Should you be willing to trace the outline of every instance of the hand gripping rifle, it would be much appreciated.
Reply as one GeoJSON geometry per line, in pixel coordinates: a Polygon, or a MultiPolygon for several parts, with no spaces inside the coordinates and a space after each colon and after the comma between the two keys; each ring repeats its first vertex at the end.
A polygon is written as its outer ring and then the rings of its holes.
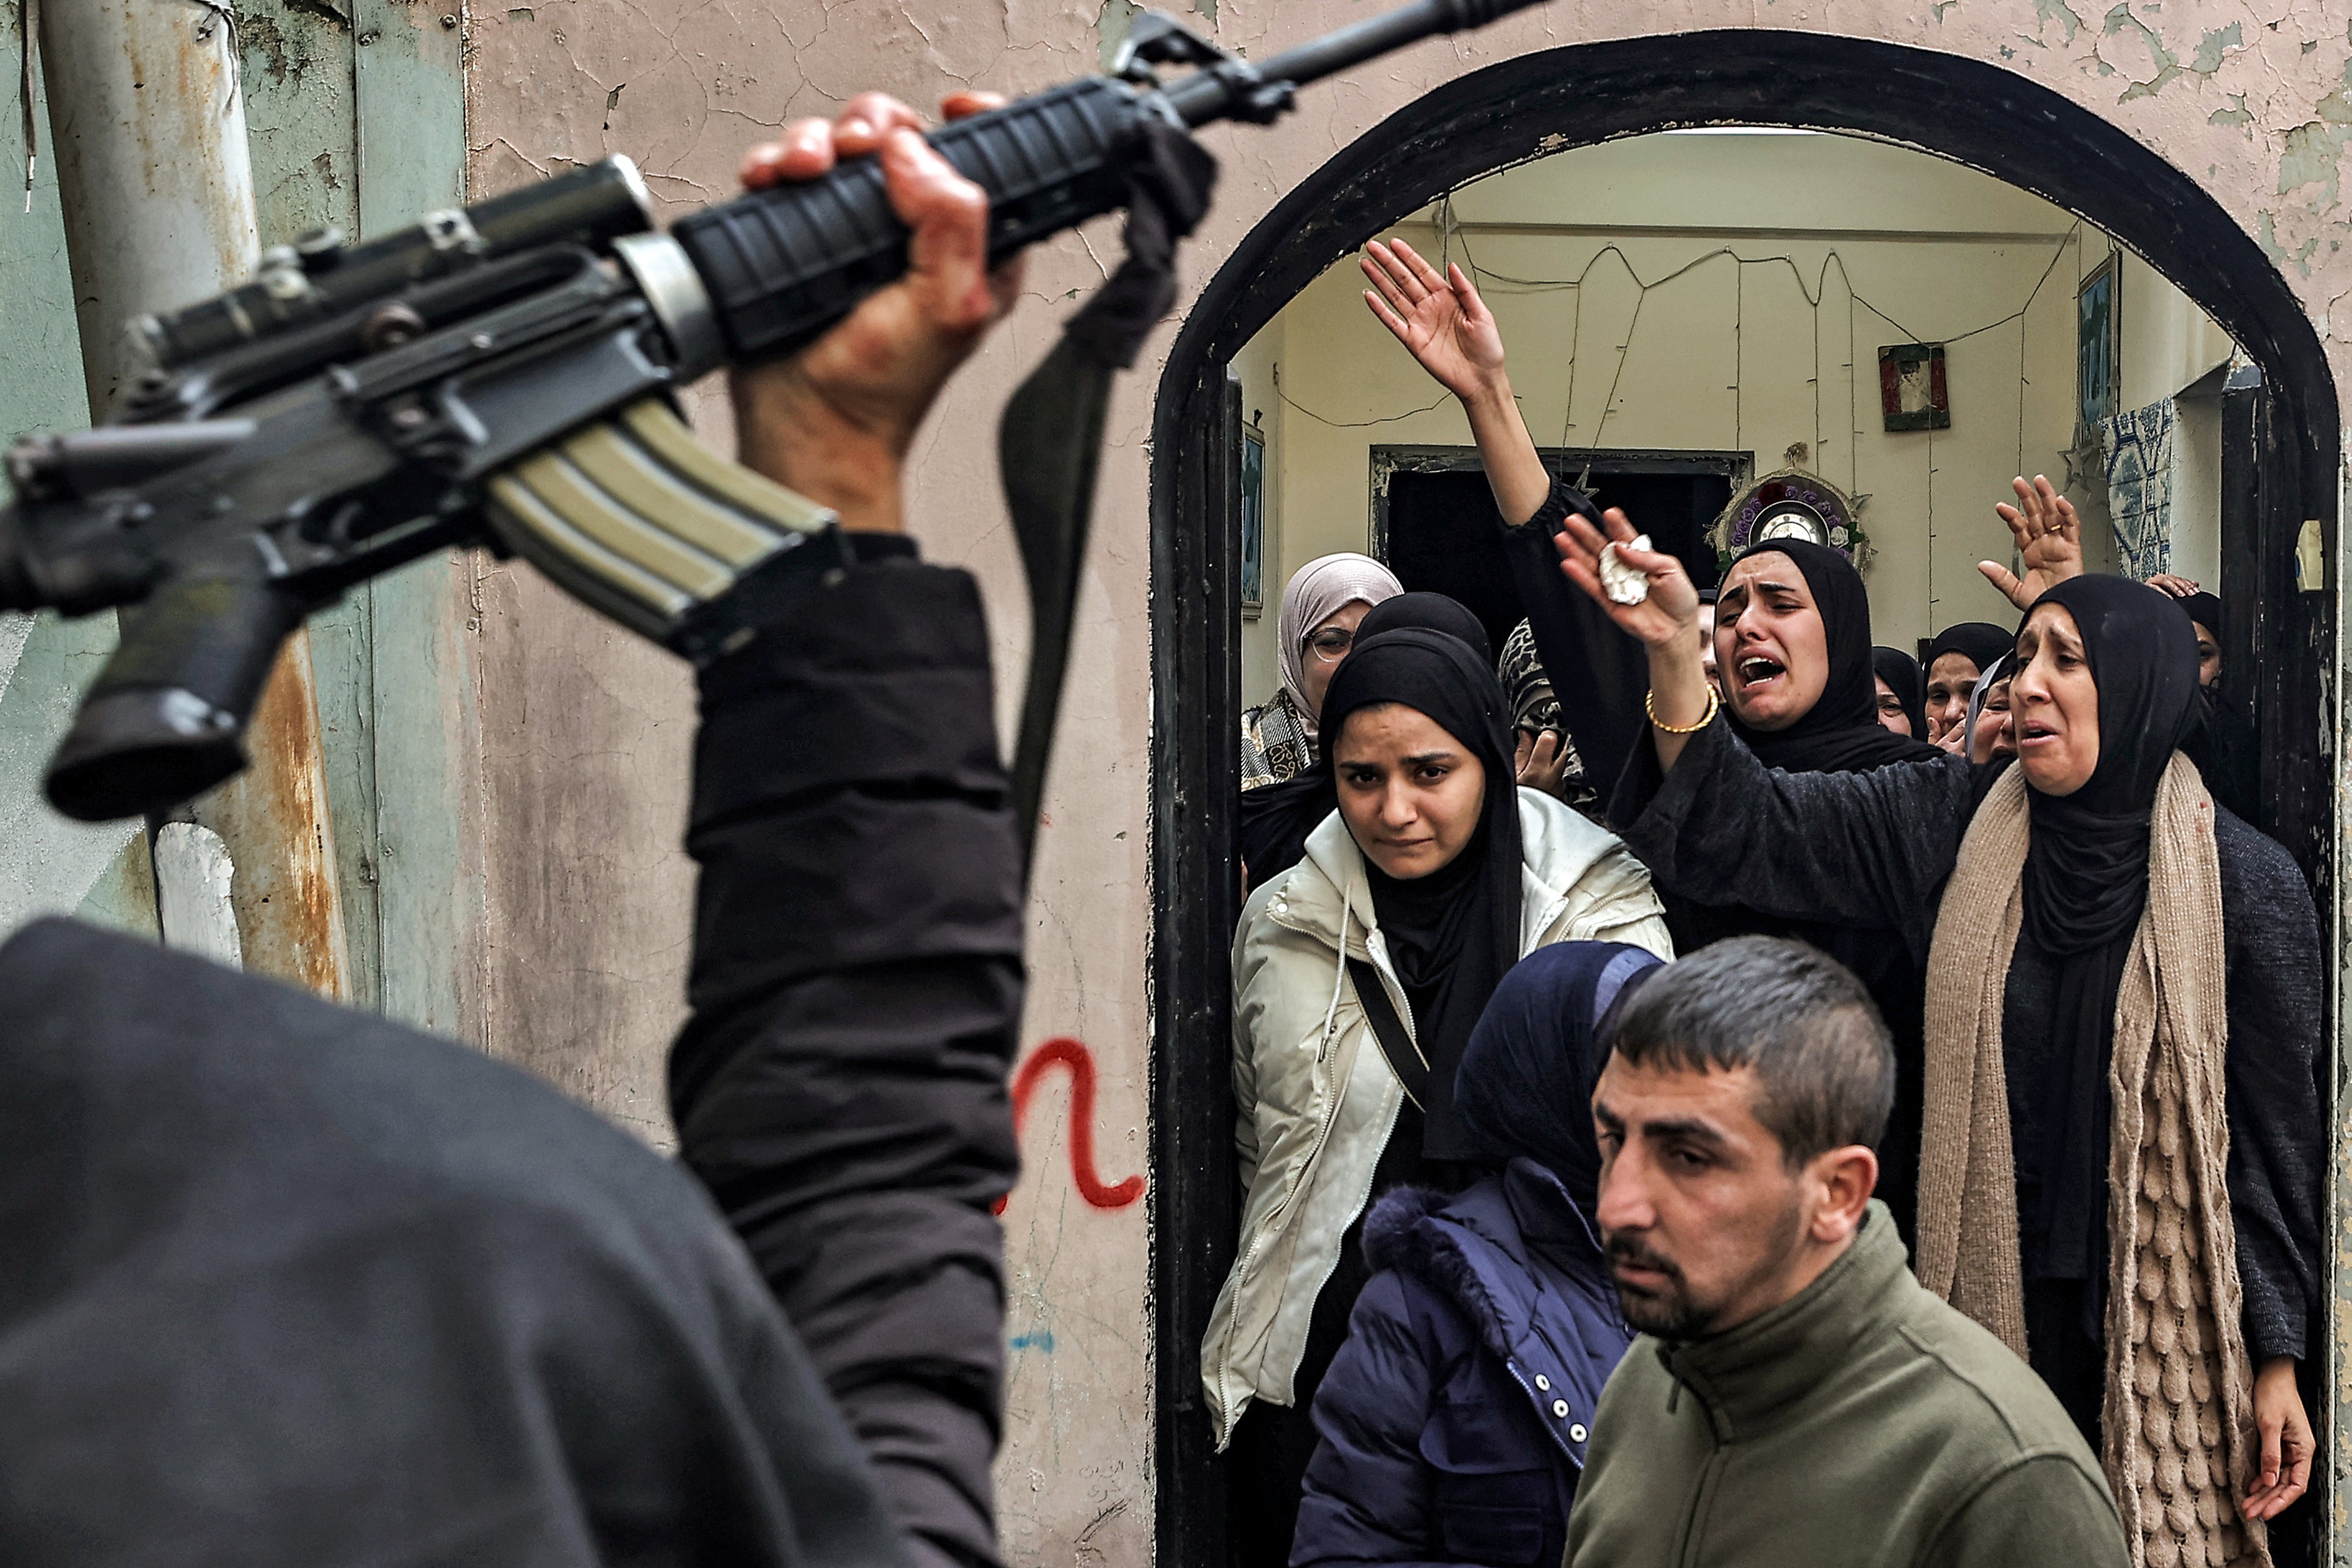
{"type": "MultiPolygon", "coordinates": [[[[699,447],[673,408],[673,390],[723,363],[754,362],[803,347],[906,268],[908,231],[891,212],[877,160],[855,159],[818,180],[742,195],[654,231],[648,196],[629,160],[616,157],[355,247],[326,229],[267,252],[252,282],[135,328],[154,358],[111,423],[81,432],[22,437],[5,458],[16,497],[0,515],[0,609],[123,610],[121,643],[50,763],[46,792],[66,815],[91,821],[168,808],[244,767],[243,731],[282,644],[305,617],[361,581],[453,544],[520,554],[588,605],[700,664],[737,648],[847,557],[834,514],[699,447]]],[[[1272,122],[1300,86],[1430,35],[1482,25],[1532,0],[1418,0],[1253,66],[1154,12],[1139,15],[1113,73],[1062,86],[935,132],[932,145],[988,193],[992,260],[1105,212],[1129,206],[1131,269],[1153,165],[1176,149],[1213,170],[1183,132],[1222,119],[1272,122]],[[1196,68],[1163,87],[1153,66],[1196,68]]],[[[1013,785],[1024,842],[1034,821],[1058,695],[1111,363],[1124,363],[1172,295],[1166,259],[1206,202],[1205,172],[1189,201],[1160,202],[1156,276],[1130,295],[1121,340],[1016,395],[1002,437],[1037,630],[1013,785]],[[1075,426],[1043,443],[1015,424],[1075,426]]]]}

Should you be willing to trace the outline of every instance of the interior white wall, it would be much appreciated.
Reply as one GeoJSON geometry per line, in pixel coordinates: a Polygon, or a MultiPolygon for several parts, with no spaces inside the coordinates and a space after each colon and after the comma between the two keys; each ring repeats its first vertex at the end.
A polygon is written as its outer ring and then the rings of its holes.
{"type": "MultiPolygon", "coordinates": [[[[2218,591],[2220,574],[2221,434],[2220,389],[2236,346],[2225,331],[2167,279],[2127,250],[2122,266],[2122,398],[2126,407],[2141,407],[2170,395],[2178,400],[2172,570],[2218,591]]],[[[2095,240],[2113,248],[2113,242],[2101,234],[2095,240]]]]}
{"type": "MultiPolygon", "coordinates": [[[[1979,558],[2008,559],[2010,538],[1991,510],[2018,471],[2066,482],[2075,410],[2074,299],[2079,279],[2113,245],[2054,205],[1982,174],[1910,150],[1851,137],[1750,133],[1649,136],[1566,152],[1455,192],[1446,228],[1437,207],[1398,227],[1418,247],[1475,260],[1510,351],[1513,384],[1539,445],[1750,451],[1759,473],[1780,466],[1792,443],[1806,443],[1810,467],[1864,499],[1861,517],[1876,552],[1867,572],[1876,641],[1906,647],[1952,621],[2005,618],[2006,604],[1974,571],[1979,558]],[[1954,423],[1944,432],[1885,432],[1878,403],[1877,347],[1912,340],[1945,342],[1954,423]],[[1699,264],[1644,299],[1612,247],[1646,281],[1699,264]]],[[[1370,317],[1352,255],[1309,286],[1252,344],[1240,363],[1250,406],[1267,407],[1270,534],[1266,617],[1244,626],[1244,700],[1263,700],[1274,685],[1273,599],[1289,573],[1318,554],[1370,545],[1370,449],[1377,444],[1468,445],[1460,411],[1370,317]]],[[[2229,338],[2138,258],[2127,257],[2122,289],[2124,399],[2134,407],[2189,387],[2230,355],[2229,338]]],[[[2183,402],[2180,569],[2210,583],[2218,574],[2219,407],[2183,402]]],[[[2093,565],[2113,563],[2095,464],[2069,488],[2091,521],[2093,565]]]]}
{"type": "Polygon", "coordinates": [[[1283,510],[1279,467],[1285,447],[1284,407],[1274,384],[1274,368],[1282,357],[1286,340],[1283,318],[1277,317],[1237,355],[1231,367],[1242,388],[1244,418],[1257,415],[1266,445],[1263,502],[1265,513],[1265,565],[1263,610],[1254,615],[1245,611],[1242,625],[1244,670],[1265,673],[1264,691],[1247,679],[1244,687],[1253,703],[1270,695],[1278,659],[1277,627],[1280,592],[1291,571],[1313,556],[1301,555],[1286,570],[1282,548],[1283,510]]]}

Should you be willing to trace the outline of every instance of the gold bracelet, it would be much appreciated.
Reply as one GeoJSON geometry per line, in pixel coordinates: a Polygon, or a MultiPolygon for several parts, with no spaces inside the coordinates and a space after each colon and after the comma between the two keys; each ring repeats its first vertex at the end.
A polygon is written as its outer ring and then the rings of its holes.
{"type": "Polygon", "coordinates": [[[1706,703],[1705,711],[1697,722],[1686,727],[1678,727],[1667,724],[1658,718],[1654,708],[1653,693],[1645,692],[1644,700],[1645,712],[1654,727],[1664,734],[1688,735],[1706,728],[1717,715],[1719,705],[1717,689],[1710,683],[1706,689],[1706,703]]]}

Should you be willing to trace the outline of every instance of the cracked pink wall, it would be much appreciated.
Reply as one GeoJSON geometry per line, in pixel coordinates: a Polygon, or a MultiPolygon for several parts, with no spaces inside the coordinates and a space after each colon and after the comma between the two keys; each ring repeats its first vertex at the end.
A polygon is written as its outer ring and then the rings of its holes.
{"type": "MultiPolygon", "coordinates": [[[[2309,307],[2340,376],[2352,370],[2352,281],[2341,159],[2352,134],[2352,28],[2340,0],[2261,11],[2234,0],[2098,6],[2076,0],[1560,0],[1475,37],[1428,43],[1345,80],[1317,85],[1284,126],[1209,132],[1225,169],[1217,208],[1186,254],[1186,280],[1196,288],[1285,190],[1376,121],[1444,80],[1512,53],[1670,29],[1783,27],[1867,37],[1992,61],[2038,81],[2117,124],[2196,178],[2261,242],[2309,307]]],[[[494,966],[492,1030],[522,1033],[523,1055],[606,1108],[659,1131],[658,1059],[677,1008],[690,883],[673,843],[682,813],[688,686],[677,666],[577,614],[527,572],[494,572],[486,595],[486,689],[482,720],[497,823],[530,823],[514,854],[493,857],[492,933],[513,932],[494,966]],[[550,929],[548,910],[585,906],[610,911],[581,931],[550,929]]],[[[666,200],[692,204],[728,191],[740,151],[790,116],[824,112],[854,91],[877,87],[922,104],[964,84],[1021,93],[1097,66],[1097,7],[1076,0],[783,0],[772,7],[718,0],[537,0],[468,15],[469,194],[478,200],[542,171],[625,151],[666,200]]],[[[1125,381],[1114,417],[1032,914],[1033,989],[1024,1046],[1065,1035],[1087,1042],[1100,1069],[1095,1160],[1108,1183],[1145,1169],[1149,644],[1146,442],[1156,355],[1125,381]]],[[[1066,1075],[1043,1079],[1024,1123],[1029,1173],[1005,1215],[1013,1269],[1009,1438],[1000,1472],[1006,1546],[1013,1563],[1139,1568],[1150,1559],[1152,1500],[1143,1204],[1103,1210],[1079,1200],[1068,1175],[1066,1075]]],[[[1028,301],[947,396],[913,464],[913,516],[929,553],[973,566],[988,589],[1006,688],[1023,667],[1025,606],[992,472],[993,412],[1118,242],[1100,226],[1033,258],[1028,301]]],[[[1365,14],[1370,0],[1204,0],[1222,42],[1258,57],[1365,14]]],[[[706,433],[723,440],[723,414],[703,398],[706,433]]]]}

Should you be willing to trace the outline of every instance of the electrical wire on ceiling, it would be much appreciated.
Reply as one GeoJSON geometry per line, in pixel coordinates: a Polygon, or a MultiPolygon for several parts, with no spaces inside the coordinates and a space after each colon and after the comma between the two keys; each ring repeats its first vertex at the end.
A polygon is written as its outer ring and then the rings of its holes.
{"type": "Polygon", "coordinates": [[[1444,395],[1426,405],[1393,415],[1356,421],[1337,421],[1327,418],[1299,405],[1282,389],[1280,380],[1280,367],[1278,363],[1272,367],[1271,380],[1276,397],[1283,403],[1321,424],[1333,428],[1360,428],[1392,423],[1433,411],[1445,404],[1448,395],[1444,395]]]}
{"type": "MultiPolygon", "coordinates": [[[[1749,258],[1725,245],[1711,248],[1652,279],[1643,279],[1621,247],[1613,242],[1602,246],[1572,278],[1524,278],[1480,267],[1454,211],[1450,192],[1437,205],[1441,269],[1453,262],[1458,246],[1465,270],[1483,292],[1501,297],[1561,291],[1574,293],[1559,447],[1572,450],[1569,437],[1575,427],[1575,384],[1580,355],[1582,291],[1597,268],[1611,257],[1638,290],[1608,390],[1588,451],[1600,450],[1647,298],[1710,265],[1728,258],[1737,268],[1734,339],[1734,449],[1744,449],[1744,278],[1748,267],[1785,268],[1813,317],[1813,450],[1822,447],[1820,314],[1826,299],[1828,269],[1834,262],[1849,300],[1848,370],[1849,374],[1849,493],[1858,490],[1859,411],[1856,310],[1866,310],[1911,342],[1937,342],[1948,348],[2013,322],[2019,323],[2017,471],[2023,470],[2026,343],[2025,319],[2071,247],[2080,239],[2084,226],[2079,219],[2062,236],[2022,306],[1994,320],[1937,339],[1927,338],[1855,289],[1845,259],[1833,246],[1824,253],[1810,286],[1797,258],[1784,253],[1749,258]]],[[[1280,389],[1277,366],[1276,391],[1285,404],[1318,423],[1336,428],[1359,428],[1398,422],[1443,406],[1444,396],[1423,407],[1364,420],[1337,421],[1302,405],[1280,389]]],[[[1927,445],[1928,522],[1933,537],[1933,431],[1927,445]]]]}
{"type": "MultiPolygon", "coordinates": [[[[1931,341],[1855,289],[1844,257],[1833,247],[1824,253],[1810,287],[1797,258],[1784,253],[1747,258],[1727,245],[1714,247],[1648,280],[1613,241],[1592,254],[1574,278],[1524,278],[1481,268],[1454,214],[1450,192],[1437,205],[1441,268],[1452,264],[1458,245],[1465,269],[1484,293],[1504,297],[1567,290],[1574,295],[1566,371],[1568,384],[1559,447],[1571,451],[1576,376],[1580,358],[1583,288],[1604,259],[1612,257],[1638,291],[1592,439],[1582,447],[1589,454],[1603,449],[1606,429],[1648,296],[1727,258],[1735,263],[1734,379],[1726,388],[1733,393],[1733,450],[1745,450],[1744,413],[1745,275],[1748,267],[1785,267],[1812,315],[1813,451],[1817,458],[1823,447],[1821,402],[1821,312],[1826,300],[1828,269],[1835,262],[1848,299],[1849,475],[1848,493],[1860,499],[1859,483],[1858,311],[1865,310],[1911,342],[1937,341],[1949,347],[2015,322],[2019,328],[2015,471],[2024,472],[2024,406],[2028,391],[2026,318],[2071,247],[2081,273],[2081,220],[2069,226],[2021,307],[1993,321],[1931,341]]],[[[1935,591],[1935,431],[1928,430],[1924,447],[1928,604],[1931,616],[1938,600],[1935,591]]],[[[1360,421],[1333,421],[1297,402],[1280,389],[1276,366],[1276,392],[1290,407],[1330,427],[1360,428],[1399,422],[1444,405],[1444,396],[1421,408],[1360,421]]],[[[1578,484],[1589,490],[1591,479],[1589,457],[1578,484]]]]}

